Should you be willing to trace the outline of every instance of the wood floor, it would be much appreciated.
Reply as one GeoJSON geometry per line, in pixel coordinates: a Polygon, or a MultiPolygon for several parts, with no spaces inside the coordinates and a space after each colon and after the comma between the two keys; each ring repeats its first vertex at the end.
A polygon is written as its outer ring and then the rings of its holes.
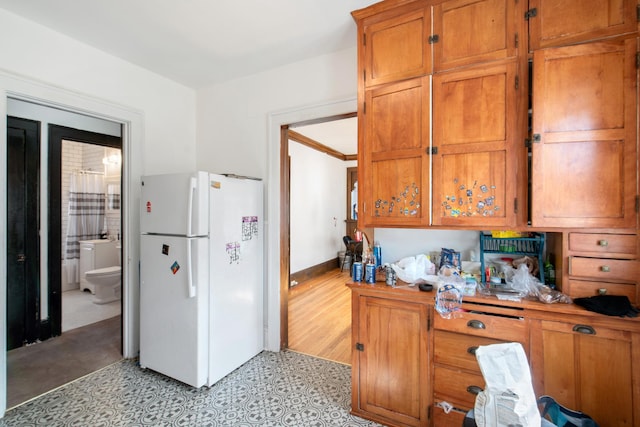
{"type": "Polygon", "coordinates": [[[351,279],[348,271],[340,272],[339,268],[304,282],[296,286],[289,291],[288,326],[289,349],[302,353],[346,364],[351,364],[351,291],[345,284],[351,279]]]}

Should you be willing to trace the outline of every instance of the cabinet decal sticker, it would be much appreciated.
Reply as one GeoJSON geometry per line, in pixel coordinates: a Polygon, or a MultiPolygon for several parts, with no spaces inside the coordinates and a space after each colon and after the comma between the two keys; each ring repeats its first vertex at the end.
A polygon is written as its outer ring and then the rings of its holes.
{"type": "Polygon", "coordinates": [[[488,216],[492,216],[502,208],[496,204],[495,195],[496,185],[479,184],[476,179],[471,186],[461,183],[456,177],[453,181],[457,190],[456,194],[446,194],[442,203],[444,216],[459,217],[468,217],[477,215],[488,216]]]}
{"type": "Polygon", "coordinates": [[[378,217],[385,216],[416,216],[420,210],[419,189],[415,182],[410,185],[407,185],[403,190],[396,195],[389,196],[389,199],[377,199],[374,204],[375,207],[374,216],[378,217]]]}

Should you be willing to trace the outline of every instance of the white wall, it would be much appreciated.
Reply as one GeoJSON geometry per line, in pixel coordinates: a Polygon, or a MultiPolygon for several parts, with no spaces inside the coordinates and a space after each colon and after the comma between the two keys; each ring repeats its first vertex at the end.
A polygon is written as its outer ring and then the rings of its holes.
{"type": "MultiPolygon", "coordinates": [[[[141,174],[193,170],[196,164],[195,123],[196,94],[193,90],[95,49],[0,9],[0,83],[0,129],[6,129],[7,97],[22,99],[110,120],[123,125],[123,157],[130,161],[123,166],[123,234],[128,237],[138,235],[139,183],[141,174]]],[[[124,357],[136,356],[138,348],[138,269],[139,251],[138,238],[123,239],[124,309],[124,357]]],[[[0,198],[0,312],[5,313],[6,299],[6,198],[0,198]]],[[[6,408],[6,316],[0,316],[0,416],[6,408]]],[[[6,131],[0,133],[0,188],[6,188],[6,131]]]]}
{"type": "Polygon", "coordinates": [[[267,178],[265,201],[267,205],[265,226],[267,230],[266,249],[266,313],[265,329],[267,349],[277,351],[280,343],[279,282],[280,248],[279,241],[280,129],[281,125],[356,111],[357,75],[356,48],[321,56],[225,83],[211,86],[198,91],[197,114],[197,168],[217,172],[230,171],[241,174],[267,178]]]}
{"type": "Polygon", "coordinates": [[[346,205],[346,168],[354,165],[354,161],[346,162],[290,140],[289,151],[291,161],[290,172],[290,272],[294,273],[338,257],[337,252],[345,249],[341,238],[345,235],[346,205]]]}
{"type": "Polygon", "coordinates": [[[47,28],[0,9],[0,36],[4,42],[0,44],[0,69],[50,85],[68,89],[83,97],[95,97],[139,111],[144,115],[144,139],[141,149],[145,154],[142,163],[143,173],[178,172],[193,170],[195,165],[195,92],[191,89],[134,65],[114,57],[47,28]]]}

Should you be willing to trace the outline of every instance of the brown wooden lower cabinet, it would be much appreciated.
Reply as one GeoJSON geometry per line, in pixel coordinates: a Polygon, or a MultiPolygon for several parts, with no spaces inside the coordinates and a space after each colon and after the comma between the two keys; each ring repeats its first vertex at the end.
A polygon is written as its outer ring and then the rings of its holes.
{"type": "Polygon", "coordinates": [[[428,352],[427,343],[428,338],[429,306],[424,303],[384,298],[354,289],[352,300],[352,318],[353,322],[352,337],[354,351],[352,359],[352,413],[391,426],[429,426],[428,409],[431,400],[430,391],[428,352]]]}
{"type": "Polygon", "coordinates": [[[518,302],[500,301],[492,297],[465,297],[462,316],[455,319],[443,319],[434,310],[434,292],[422,292],[410,287],[394,288],[380,285],[351,284],[352,294],[352,414],[390,426],[431,426],[438,427],[461,426],[466,412],[474,407],[475,397],[473,391],[486,386],[473,352],[477,346],[503,342],[521,342],[529,359],[535,396],[549,395],[567,407],[587,413],[603,427],[640,427],[640,318],[617,318],[590,312],[572,304],[546,304],[530,301],[518,302]],[[454,408],[446,414],[440,405],[441,401],[449,403],[454,408]]]}
{"type": "Polygon", "coordinates": [[[553,397],[564,406],[581,410],[596,420],[601,427],[614,427],[636,426],[640,424],[639,412],[640,405],[634,405],[634,399],[638,400],[638,374],[640,335],[626,330],[606,326],[596,325],[586,319],[581,322],[564,322],[540,320],[532,322],[532,351],[531,362],[536,395],[545,394],[553,397]]]}

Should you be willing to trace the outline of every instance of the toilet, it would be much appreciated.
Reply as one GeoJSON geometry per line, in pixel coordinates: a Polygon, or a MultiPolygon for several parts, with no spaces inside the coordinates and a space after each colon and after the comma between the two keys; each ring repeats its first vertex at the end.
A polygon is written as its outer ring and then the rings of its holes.
{"type": "MultiPolygon", "coordinates": [[[[95,293],[94,294],[93,303],[98,304],[104,304],[119,300],[121,299],[121,265],[108,267],[91,270],[85,273],[86,280],[93,285],[95,293]]],[[[121,247],[118,243],[116,247],[118,251],[118,261],[121,264],[121,247]]]]}

